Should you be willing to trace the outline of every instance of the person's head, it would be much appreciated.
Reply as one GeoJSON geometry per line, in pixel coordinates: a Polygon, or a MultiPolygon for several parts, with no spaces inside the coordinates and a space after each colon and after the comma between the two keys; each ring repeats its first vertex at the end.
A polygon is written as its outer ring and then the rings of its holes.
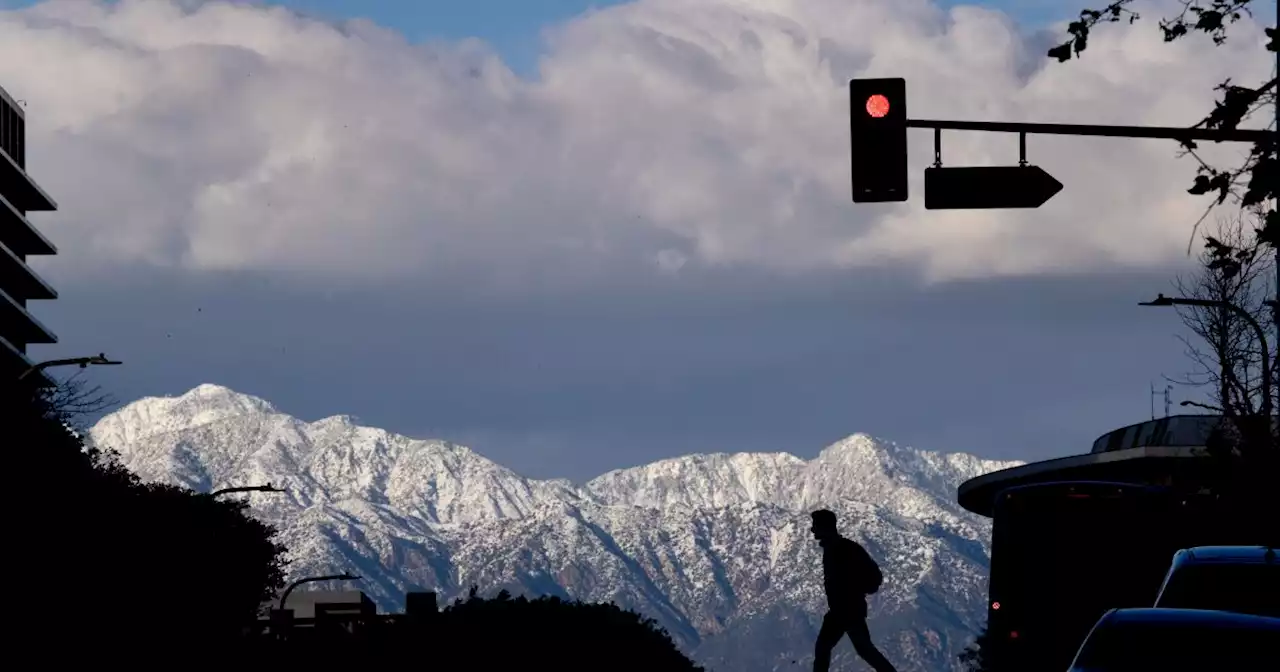
{"type": "Polygon", "coordinates": [[[811,530],[815,538],[821,541],[838,535],[836,513],[826,509],[822,509],[812,512],[812,525],[811,530]]]}

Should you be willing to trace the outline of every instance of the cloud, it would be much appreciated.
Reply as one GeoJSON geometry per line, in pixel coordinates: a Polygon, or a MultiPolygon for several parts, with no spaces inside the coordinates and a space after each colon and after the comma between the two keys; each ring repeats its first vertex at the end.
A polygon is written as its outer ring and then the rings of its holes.
{"type": "MultiPolygon", "coordinates": [[[[1164,45],[1154,24],[1162,6],[1146,6],[1137,26],[1100,29],[1082,61],[1059,65],[1043,57],[1047,34],[1027,32],[997,11],[965,6],[945,11],[924,0],[646,0],[589,13],[552,31],[538,79],[519,79],[487,45],[476,42],[409,44],[399,35],[359,20],[335,26],[274,8],[219,2],[124,1],[112,4],[74,0],[0,13],[0,83],[28,103],[29,169],[63,206],[58,213],[34,218],[62,248],[59,276],[86,275],[142,265],[193,271],[273,272],[353,281],[411,277],[460,278],[506,286],[591,279],[617,273],[676,274],[698,267],[741,267],[788,273],[885,265],[910,266],[934,280],[1162,264],[1183,256],[1191,225],[1205,203],[1184,193],[1194,167],[1169,142],[1032,137],[1029,157],[1066,183],[1065,191],[1037,212],[926,213],[919,199],[902,206],[856,206],[849,202],[846,80],[859,76],[906,76],[912,117],[1187,125],[1209,110],[1212,86],[1229,76],[1242,80],[1269,72],[1259,26],[1246,20],[1222,48],[1199,39],[1164,45]]],[[[1013,163],[1016,137],[944,134],[943,158],[949,165],[1013,163]]],[[[912,134],[915,194],[933,151],[926,131],[912,134]]]]}

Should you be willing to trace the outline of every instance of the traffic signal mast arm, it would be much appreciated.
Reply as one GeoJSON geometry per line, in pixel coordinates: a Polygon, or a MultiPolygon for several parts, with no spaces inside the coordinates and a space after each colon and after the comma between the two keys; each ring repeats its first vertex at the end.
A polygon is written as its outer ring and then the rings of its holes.
{"type": "Polygon", "coordinates": [[[852,200],[856,203],[889,203],[909,200],[907,128],[925,128],[934,130],[934,162],[924,173],[925,209],[975,209],[1038,208],[1063,189],[1063,185],[1043,169],[1027,163],[1026,136],[1030,134],[1169,139],[1190,146],[1196,141],[1261,143],[1274,142],[1274,131],[1266,129],[1224,129],[1003,122],[908,119],[905,80],[900,78],[850,79],[850,107],[852,200]],[[942,130],[980,132],[1016,133],[1019,137],[1019,159],[1017,165],[996,166],[943,167],[941,152],[942,130]]]}
{"type": "Polygon", "coordinates": [[[1215,129],[999,122],[905,119],[905,127],[930,128],[934,131],[934,165],[925,170],[925,207],[930,210],[945,209],[1038,208],[1062,190],[1063,185],[1043,169],[1027,164],[1026,137],[1028,133],[1086,136],[1170,139],[1188,144],[1194,141],[1231,142],[1262,142],[1268,139],[1269,130],[1215,129]],[[1017,133],[1019,138],[1019,160],[1017,166],[943,168],[941,152],[941,132],[945,130],[1017,133]]]}
{"type": "Polygon", "coordinates": [[[945,130],[1061,135],[1167,139],[1182,141],[1241,142],[1263,142],[1275,131],[1264,129],[1214,129],[1167,127],[1127,126],[971,121],[907,119],[905,125],[912,128],[927,128],[939,131],[945,130]]]}

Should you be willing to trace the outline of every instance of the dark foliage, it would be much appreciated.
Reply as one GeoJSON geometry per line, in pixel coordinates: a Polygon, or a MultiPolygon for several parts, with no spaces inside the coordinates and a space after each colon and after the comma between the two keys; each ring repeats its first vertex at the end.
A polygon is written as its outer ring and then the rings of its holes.
{"type": "Polygon", "coordinates": [[[17,588],[29,608],[21,626],[28,645],[48,641],[75,642],[77,646],[46,649],[47,659],[85,658],[87,646],[96,662],[115,661],[161,644],[213,646],[239,635],[241,627],[253,621],[260,603],[276,593],[282,584],[282,548],[273,542],[274,529],[248,516],[243,503],[170,486],[145,484],[121,466],[112,453],[86,447],[73,428],[66,407],[57,403],[68,398],[66,389],[33,394],[9,386],[0,402],[6,416],[3,428],[8,468],[20,476],[8,492],[14,523],[11,541],[10,563],[19,562],[17,588]]]}
{"type": "MultiPolygon", "coordinates": [[[[1255,145],[1243,164],[1232,168],[1219,168],[1208,165],[1195,154],[1196,146],[1193,142],[1184,143],[1184,147],[1200,164],[1193,184],[1188,191],[1195,195],[1212,195],[1214,206],[1232,200],[1247,210],[1275,200],[1280,186],[1280,161],[1277,157],[1277,139],[1274,133],[1255,145]]],[[[1181,13],[1161,20],[1158,25],[1167,43],[1198,33],[1210,37],[1215,44],[1223,44],[1228,38],[1229,27],[1251,12],[1252,0],[1183,0],[1181,13]]],[[[1227,79],[1217,87],[1220,97],[1213,109],[1194,127],[1210,129],[1234,129],[1260,109],[1275,106],[1277,98],[1277,80],[1274,75],[1268,80],[1248,87],[1227,79]]],[[[1134,0],[1117,0],[1100,9],[1085,9],[1068,27],[1069,39],[1049,50],[1048,56],[1062,62],[1081,57],[1087,48],[1092,30],[1103,24],[1124,21],[1134,23],[1141,17],[1130,9],[1134,0]]],[[[1273,209],[1265,215],[1257,234],[1259,244],[1275,249],[1280,247],[1280,213],[1273,209]]],[[[1280,50],[1280,36],[1276,25],[1266,28],[1268,52],[1280,50]]]]}
{"type": "Polygon", "coordinates": [[[698,672],[702,671],[676,648],[669,635],[652,620],[612,604],[592,604],[547,597],[530,600],[524,597],[512,598],[505,590],[493,599],[478,598],[475,587],[466,601],[460,599],[437,614],[415,620],[404,616],[377,618],[349,632],[338,627],[297,628],[283,642],[266,636],[246,643],[245,657],[267,664],[356,664],[372,666],[414,666],[429,669],[507,670],[530,669],[581,672],[604,670],[627,672],[698,672]]]}

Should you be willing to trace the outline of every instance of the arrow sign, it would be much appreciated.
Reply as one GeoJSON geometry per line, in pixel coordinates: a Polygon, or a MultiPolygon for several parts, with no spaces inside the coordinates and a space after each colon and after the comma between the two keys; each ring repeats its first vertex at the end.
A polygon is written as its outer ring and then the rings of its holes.
{"type": "Polygon", "coordinates": [[[977,209],[1038,208],[1063,189],[1063,185],[1040,167],[1024,166],[962,167],[933,167],[925,169],[925,209],[977,209]]]}

